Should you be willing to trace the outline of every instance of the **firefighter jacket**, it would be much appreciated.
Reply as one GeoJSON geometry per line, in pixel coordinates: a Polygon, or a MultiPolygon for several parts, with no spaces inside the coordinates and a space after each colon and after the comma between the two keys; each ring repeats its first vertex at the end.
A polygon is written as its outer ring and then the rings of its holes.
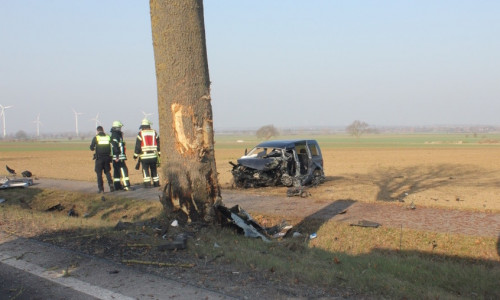
{"type": "Polygon", "coordinates": [[[159,137],[156,131],[152,129],[142,129],[137,136],[134,154],[134,158],[140,157],[141,160],[145,160],[159,157],[160,151],[160,144],[159,137]]]}
{"type": "Polygon", "coordinates": [[[97,159],[107,157],[111,157],[111,145],[110,140],[111,142],[110,136],[106,134],[103,132],[99,132],[92,140],[90,147],[90,151],[95,151],[95,158],[97,159]]]}
{"type": "Polygon", "coordinates": [[[127,159],[126,154],[125,142],[123,139],[123,134],[120,130],[116,130],[112,128],[111,131],[111,135],[112,155],[115,160],[117,158],[121,160],[125,160],[127,159]]]}

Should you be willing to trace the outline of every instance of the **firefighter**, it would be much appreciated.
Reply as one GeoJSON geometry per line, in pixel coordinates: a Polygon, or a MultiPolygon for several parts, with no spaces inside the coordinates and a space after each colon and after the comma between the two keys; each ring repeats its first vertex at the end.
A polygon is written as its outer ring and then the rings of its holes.
{"type": "Polygon", "coordinates": [[[98,193],[104,193],[104,184],[102,174],[104,172],[109,186],[110,192],[114,192],[114,188],[110,172],[111,166],[111,151],[110,136],[105,133],[102,126],[98,126],[96,136],[92,140],[90,147],[90,151],[95,151],[94,157],[95,163],[95,170],[97,177],[98,193]]]}
{"type": "Polygon", "coordinates": [[[126,153],[125,143],[121,129],[123,125],[120,121],[113,121],[111,131],[111,139],[113,162],[113,181],[115,190],[123,190],[128,191],[130,188],[130,183],[128,175],[128,169],[125,161],[127,160],[126,153]]]}
{"type": "Polygon", "coordinates": [[[145,187],[151,187],[151,181],[153,182],[153,186],[158,187],[159,185],[159,176],[157,172],[157,164],[159,163],[160,149],[159,137],[156,131],[152,129],[150,125],[152,124],[146,117],[141,123],[140,130],[137,137],[134,154],[134,159],[140,158],[139,159],[142,165],[144,183],[145,187]]]}

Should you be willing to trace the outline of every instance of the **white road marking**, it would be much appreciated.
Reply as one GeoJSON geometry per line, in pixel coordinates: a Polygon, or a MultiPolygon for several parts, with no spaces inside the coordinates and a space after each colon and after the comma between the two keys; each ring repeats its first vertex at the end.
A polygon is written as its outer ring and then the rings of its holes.
{"type": "Polygon", "coordinates": [[[56,283],[70,288],[88,295],[101,299],[117,300],[115,299],[131,300],[135,299],[98,286],[92,285],[88,283],[69,276],[64,278],[61,273],[47,270],[41,267],[22,260],[18,260],[14,257],[0,253],[0,262],[10,266],[56,283]]]}

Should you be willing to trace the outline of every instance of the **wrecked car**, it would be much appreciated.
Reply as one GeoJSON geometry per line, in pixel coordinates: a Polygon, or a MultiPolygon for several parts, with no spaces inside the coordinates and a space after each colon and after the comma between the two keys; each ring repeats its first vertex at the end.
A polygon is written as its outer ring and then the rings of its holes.
{"type": "Polygon", "coordinates": [[[293,186],[297,187],[311,184],[317,185],[323,182],[325,178],[323,168],[323,159],[319,145],[316,140],[275,140],[260,143],[249,152],[237,160],[237,164],[230,162],[233,167],[232,172],[234,183],[237,187],[247,188],[252,187],[277,186],[281,185],[289,187],[293,186]]]}

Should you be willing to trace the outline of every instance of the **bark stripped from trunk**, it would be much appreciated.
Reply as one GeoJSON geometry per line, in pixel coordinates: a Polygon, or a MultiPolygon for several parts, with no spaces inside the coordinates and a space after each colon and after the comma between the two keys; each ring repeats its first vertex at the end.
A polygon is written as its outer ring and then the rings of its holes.
{"type": "Polygon", "coordinates": [[[209,76],[206,49],[202,0],[150,0],[152,30],[158,93],[158,105],[160,125],[160,139],[162,155],[162,164],[160,173],[163,189],[161,201],[166,211],[176,213],[180,221],[209,221],[213,214],[213,206],[216,201],[221,201],[214,154],[214,139],[209,76]]]}

